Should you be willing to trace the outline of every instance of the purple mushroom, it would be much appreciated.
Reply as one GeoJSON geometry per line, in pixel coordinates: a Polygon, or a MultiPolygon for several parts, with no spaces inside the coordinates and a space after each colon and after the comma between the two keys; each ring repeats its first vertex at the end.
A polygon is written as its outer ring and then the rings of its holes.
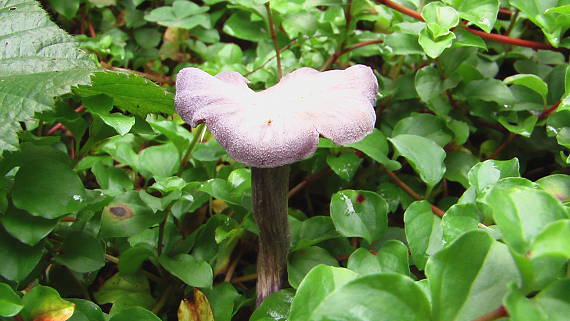
{"type": "Polygon", "coordinates": [[[357,142],[373,131],[375,120],[375,106],[378,84],[371,67],[356,65],[343,70],[320,72],[310,68],[301,68],[287,75],[276,85],[256,93],[247,86],[248,80],[237,72],[223,72],[213,76],[197,68],[186,68],[180,71],[177,77],[175,102],[177,111],[186,122],[193,126],[203,122],[232,158],[252,167],[252,191],[254,216],[260,229],[257,271],[257,305],[270,294],[280,289],[286,267],[288,250],[290,245],[287,216],[287,201],[289,164],[312,155],[317,148],[319,136],[329,138],[336,144],[341,145],[357,142]]]}

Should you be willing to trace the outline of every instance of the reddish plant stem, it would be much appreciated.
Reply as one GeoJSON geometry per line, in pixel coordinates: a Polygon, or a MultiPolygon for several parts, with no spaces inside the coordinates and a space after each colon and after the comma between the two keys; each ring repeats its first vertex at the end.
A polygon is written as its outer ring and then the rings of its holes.
{"type": "Polygon", "coordinates": [[[290,198],[292,197],[305,187],[311,184],[319,179],[323,176],[327,174],[331,173],[331,169],[328,167],[320,171],[309,176],[289,190],[287,197],[290,198]]]}
{"type": "MultiPolygon", "coordinates": [[[[57,130],[61,129],[65,129],[65,128],[61,122],[59,122],[54,125],[54,126],[50,128],[46,134],[46,136],[49,136],[56,132],[57,130]]],[[[86,108],[82,105],[78,106],[80,107],[75,108],[74,112],[81,112],[86,108]]]]}
{"type": "MultiPolygon", "coordinates": [[[[401,188],[413,198],[416,200],[425,200],[425,198],[424,198],[418,194],[410,187],[397,176],[397,174],[385,168],[384,169],[386,173],[392,181],[393,182],[401,188]]],[[[441,217],[443,217],[445,213],[443,210],[436,206],[432,204],[430,204],[432,209],[432,212],[437,215],[441,217]]]]}
{"type": "Polygon", "coordinates": [[[550,107],[544,110],[539,116],[539,120],[542,120],[547,118],[560,106],[561,102],[561,100],[550,107]]]}
{"type": "Polygon", "coordinates": [[[473,320],[474,321],[490,321],[495,320],[499,318],[508,316],[508,312],[506,310],[503,306],[500,306],[500,307],[473,320]]]}
{"type": "Polygon", "coordinates": [[[87,18],[87,23],[90,37],[93,38],[97,37],[96,36],[96,33],[93,25],[90,18],[87,18]]]}
{"type": "MultiPolygon", "coordinates": [[[[244,75],[246,77],[248,77],[254,73],[261,69],[271,61],[277,57],[277,52],[275,55],[269,58],[260,65],[244,75]]],[[[279,53],[281,53],[288,49],[292,46],[297,42],[297,39],[294,39],[281,49],[280,47],[279,53]]]]}
{"type": "Polygon", "coordinates": [[[278,79],[281,79],[283,74],[282,71],[281,59],[280,55],[280,51],[275,28],[272,13],[269,2],[266,2],[265,5],[268,17],[268,22],[270,34],[271,37],[274,45],[276,55],[277,67],[277,73],[278,79]]]}
{"type": "Polygon", "coordinates": [[[511,144],[513,140],[519,136],[518,134],[510,133],[509,135],[503,144],[500,145],[492,155],[487,158],[489,160],[494,159],[500,155],[503,151],[505,149],[511,144]]]}
{"type": "MultiPolygon", "coordinates": [[[[558,50],[549,44],[537,42],[516,38],[509,37],[504,35],[496,34],[489,33],[473,29],[466,27],[460,27],[471,33],[477,35],[486,40],[491,41],[509,44],[513,45],[535,49],[558,50]]],[[[390,0],[378,0],[376,1],[409,16],[421,21],[424,21],[419,12],[401,5],[390,0]]]]}
{"type": "Polygon", "coordinates": [[[368,40],[370,41],[365,41],[357,43],[347,48],[337,50],[337,51],[330,56],[328,60],[324,63],[320,69],[320,71],[328,70],[327,69],[331,66],[343,55],[353,50],[366,46],[370,45],[379,44],[383,42],[383,40],[368,40]]]}

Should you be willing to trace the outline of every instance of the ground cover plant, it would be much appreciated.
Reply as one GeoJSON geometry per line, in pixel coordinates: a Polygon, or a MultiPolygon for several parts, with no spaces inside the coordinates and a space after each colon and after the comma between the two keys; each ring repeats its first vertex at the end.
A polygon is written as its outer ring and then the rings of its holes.
{"type": "Polygon", "coordinates": [[[294,0],[206,0],[202,1],[114,0],[0,0],[0,320],[216,320],[289,321],[350,320],[566,320],[570,314],[570,217],[567,205],[570,198],[570,74],[568,67],[570,0],[294,0]],[[282,288],[256,306],[256,265],[259,229],[253,216],[251,168],[230,158],[203,123],[192,129],[174,112],[175,78],[184,67],[195,67],[212,74],[236,70],[250,81],[249,87],[258,91],[274,86],[283,76],[304,66],[318,70],[343,69],[359,64],[371,67],[378,82],[375,129],[361,141],[341,146],[321,137],[314,155],[290,165],[287,197],[290,246],[282,288]]]}

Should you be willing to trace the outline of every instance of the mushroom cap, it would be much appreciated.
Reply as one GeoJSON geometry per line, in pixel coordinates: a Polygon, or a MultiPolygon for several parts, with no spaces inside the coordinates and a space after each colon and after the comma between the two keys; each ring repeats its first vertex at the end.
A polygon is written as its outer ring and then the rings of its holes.
{"type": "Polygon", "coordinates": [[[192,126],[205,122],[211,132],[232,158],[249,166],[262,168],[275,167],[295,162],[313,154],[317,148],[319,135],[330,139],[336,144],[342,145],[357,142],[373,131],[376,117],[374,109],[378,87],[377,80],[369,66],[356,65],[343,70],[335,70],[320,72],[311,68],[301,68],[288,74],[277,85],[256,93],[247,86],[248,80],[237,72],[223,72],[213,76],[197,68],[184,68],[177,75],[175,103],[177,111],[184,120],[192,126]]]}

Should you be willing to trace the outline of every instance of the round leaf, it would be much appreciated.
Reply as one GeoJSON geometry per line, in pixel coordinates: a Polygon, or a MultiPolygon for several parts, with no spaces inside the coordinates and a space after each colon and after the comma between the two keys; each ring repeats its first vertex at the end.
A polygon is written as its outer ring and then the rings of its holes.
{"type": "Polygon", "coordinates": [[[4,283],[0,283],[0,316],[5,317],[9,317],[14,316],[20,312],[23,308],[23,304],[22,300],[18,294],[8,285],[4,283]]]}
{"type": "Polygon", "coordinates": [[[174,257],[171,257],[164,255],[159,258],[159,263],[168,271],[190,286],[201,287],[209,287],[212,285],[213,275],[212,268],[206,261],[194,258],[194,257],[188,254],[180,254],[174,257]]]}

